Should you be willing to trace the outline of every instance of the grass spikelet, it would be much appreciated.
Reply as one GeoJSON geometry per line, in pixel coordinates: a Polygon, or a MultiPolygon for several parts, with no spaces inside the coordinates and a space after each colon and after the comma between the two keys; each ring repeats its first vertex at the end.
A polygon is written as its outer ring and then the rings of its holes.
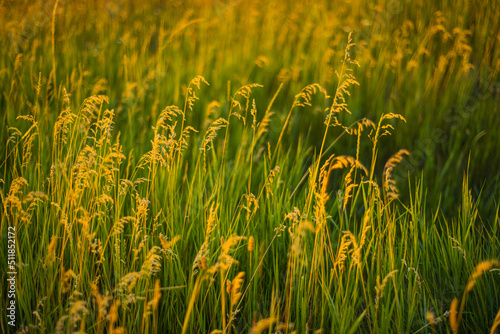
{"type": "Polygon", "coordinates": [[[73,279],[77,278],[76,277],[76,276],[72,269],[67,269],[62,276],[61,287],[62,285],[62,291],[65,293],[69,292],[71,290],[72,286],[73,279]]]}
{"type": "Polygon", "coordinates": [[[172,240],[168,241],[160,232],[159,237],[163,250],[167,251],[171,249],[181,238],[181,236],[179,235],[175,236],[172,240]]]}
{"type": "MultiPolygon", "coordinates": [[[[143,155],[138,163],[137,168],[142,168],[147,164],[150,172],[154,172],[156,164],[163,166],[169,166],[173,159],[177,147],[182,147],[186,143],[179,138],[179,142],[175,139],[177,135],[175,131],[176,124],[175,120],[179,115],[183,115],[183,112],[176,106],[168,106],[162,111],[158,117],[156,124],[153,128],[154,132],[153,140],[151,141],[152,147],[150,151],[143,155]]],[[[190,127],[184,135],[187,135],[191,129],[190,127]]]]}
{"type": "Polygon", "coordinates": [[[381,192],[378,184],[372,180],[365,180],[367,181],[362,181],[361,184],[368,184],[374,191],[375,195],[374,199],[380,201],[382,201],[381,194],[381,192]]]}
{"type": "Polygon", "coordinates": [[[55,333],[57,334],[61,334],[65,333],[65,331],[64,329],[66,320],[70,317],[66,315],[61,317],[60,317],[58,321],[57,322],[55,329],[55,333]]]}
{"type": "Polygon", "coordinates": [[[105,103],[109,103],[109,98],[104,95],[97,95],[86,98],[83,103],[78,114],[81,119],[83,123],[83,128],[82,130],[86,131],[93,122],[97,119],[103,104],[105,103]]]}
{"type": "MultiPolygon", "coordinates": [[[[330,97],[327,92],[323,87],[316,83],[305,86],[297,95],[296,94],[292,107],[292,109],[296,107],[301,107],[312,106],[312,102],[313,96],[318,93],[322,93],[325,99],[329,99],[330,97]]],[[[284,125],[286,127],[286,121],[284,125]]]]}
{"type": "Polygon", "coordinates": [[[23,186],[29,186],[28,181],[22,177],[18,177],[12,181],[9,191],[7,196],[3,202],[4,212],[8,212],[12,214],[15,207],[19,212],[23,217],[25,213],[22,207],[22,202],[18,196],[22,196],[22,190],[23,186]]]}
{"type": "Polygon", "coordinates": [[[206,270],[208,268],[207,265],[207,259],[206,257],[202,257],[200,261],[200,266],[199,266],[202,270],[206,270]]]}
{"type": "Polygon", "coordinates": [[[406,124],[406,120],[402,115],[394,113],[387,113],[382,116],[382,120],[397,119],[399,119],[405,122],[406,124]]]}
{"type": "Polygon", "coordinates": [[[494,260],[489,260],[491,261],[484,261],[476,265],[475,269],[471,276],[470,275],[469,281],[465,289],[466,293],[470,292],[473,288],[476,282],[476,280],[486,272],[490,270],[493,266],[498,266],[500,265],[498,261],[494,260]]]}
{"type": "Polygon", "coordinates": [[[285,220],[288,219],[292,221],[293,223],[294,224],[299,223],[300,220],[302,215],[301,214],[300,210],[296,207],[295,206],[293,211],[286,214],[285,216],[285,220]]]}
{"type": "Polygon", "coordinates": [[[23,168],[28,165],[29,162],[32,155],[32,150],[34,138],[38,135],[38,123],[33,116],[29,115],[30,116],[19,116],[15,119],[21,119],[29,121],[32,125],[24,134],[21,139],[23,142],[23,152],[22,163],[21,167],[23,168]]]}
{"type": "Polygon", "coordinates": [[[355,236],[354,235],[351,231],[343,231],[343,233],[349,237],[353,246],[353,248],[348,252],[353,253],[357,248],[358,250],[359,245],[357,241],[355,236]]]}
{"type": "Polygon", "coordinates": [[[316,230],[318,230],[326,224],[327,215],[326,212],[325,205],[329,197],[326,192],[326,186],[321,188],[321,192],[314,191],[315,198],[314,215],[316,222],[316,230]]]}
{"type": "Polygon", "coordinates": [[[200,151],[201,151],[205,152],[210,150],[213,146],[213,142],[216,137],[217,133],[217,131],[221,129],[226,127],[228,125],[228,121],[224,118],[220,118],[211,123],[211,124],[206,132],[201,144],[200,151]]]}
{"type": "Polygon", "coordinates": [[[89,312],[86,306],[86,302],[82,300],[77,300],[79,301],[74,302],[70,310],[70,316],[71,324],[72,328],[76,328],[76,327],[79,321],[80,323],[80,331],[78,332],[84,332],[83,329],[85,325],[84,318],[89,312]]]}
{"type": "Polygon", "coordinates": [[[205,237],[204,241],[197,254],[193,263],[192,270],[194,275],[197,273],[202,259],[206,260],[209,250],[210,241],[211,235],[216,225],[217,216],[218,204],[214,208],[214,204],[211,205],[207,221],[207,226],[205,232],[205,237]]]}
{"type": "Polygon", "coordinates": [[[354,189],[355,188],[359,185],[358,184],[352,183],[347,186],[345,190],[343,207],[343,211],[345,211],[347,205],[350,198],[352,198],[354,189]]]}
{"type": "Polygon", "coordinates": [[[453,246],[453,249],[457,249],[462,255],[465,261],[467,261],[466,255],[466,251],[462,248],[459,241],[454,238],[450,236],[447,237],[452,241],[452,242],[456,244],[456,246],[453,246]]]}
{"type": "Polygon", "coordinates": [[[375,305],[375,309],[378,309],[379,304],[380,300],[384,295],[384,290],[390,278],[395,276],[395,274],[399,271],[397,270],[393,270],[386,275],[382,281],[381,283],[380,280],[380,276],[377,276],[376,282],[376,286],[375,288],[376,292],[375,305]]]}
{"type": "Polygon", "coordinates": [[[354,250],[353,253],[353,262],[359,266],[361,266],[361,253],[362,249],[366,242],[367,234],[371,227],[369,224],[371,216],[370,215],[370,208],[368,208],[363,220],[363,224],[362,231],[359,244],[357,246],[354,250]]]}
{"type": "MultiPolygon", "coordinates": [[[[226,290],[232,291],[232,286],[231,282],[227,282],[226,279],[225,273],[230,269],[233,264],[238,264],[238,262],[229,254],[233,251],[233,247],[237,245],[241,240],[245,240],[247,238],[235,235],[231,235],[226,242],[221,235],[221,252],[218,258],[218,262],[207,270],[207,277],[212,278],[210,277],[220,271],[219,275],[220,279],[220,293],[221,301],[222,323],[222,327],[225,333],[227,327],[228,328],[231,329],[231,323],[234,317],[232,306],[230,308],[229,322],[226,328],[226,294],[223,287],[226,285],[226,290]]],[[[199,283],[199,279],[197,282],[199,283]]]]}
{"type": "Polygon", "coordinates": [[[82,194],[84,190],[89,188],[92,186],[94,177],[98,175],[95,167],[97,163],[97,153],[94,147],[87,146],[82,149],[78,155],[76,160],[72,168],[72,174],[74,186],[73,191],[71,198],[74,206],[78,200],[82,194]]]}
{"type": "Polygon", "coordinates": [[[132,221],[135,221],[136,218],[131,216],[127,216],[119,219],[113,226],[113,230],[112,235],[116,235],[115,236],[123,233],[125,226],[125,224],[127,224],[132,221]]]}
{"type": "MultiPolygon", "coordinates": [[[[8,127],[8,131],[10,132],[9,138],[7,140],[6,145],[5,143],[6,149],[6,156],[8,156],[8,155],[7,151],[10,143],[14,144],[15,146],[18,142],[19,138],[23,137],[22,136],[22,134],[20,130],[14,127],[8,127]]],[[[7,162],[6,161],[5,159],[3,163],[7,162]]]]}
{"type": "MultiPolygon", "coordinates": [[[[347,174],[346,179],[347,183],[350,183],[352,180],[352,172],[354,168],[361,169],[368,176],[368,170],[356,159],[350,156],[337,156],[331,155],[326,161],[320,170],[319,182],[320,186],[319,197],[318,197],[324,205],[328,199],[327,190],[328,183],[332,170],[338,169],[351,168],[349,173],[347,174]]],[[[351,190],[357,185],[348,185],[346,191],[346,197],[344,201],[344,209],[347,204],[351,190]]]]}
{"type": "Polygon", "coordinates": [[[159,236],[162,247],[160,251],[164,256],[166,259],[170,259],[177,256],[172,249],[175,244],[181,239],[180,235],[176,236],[171,240],[167,240],[160,232],[159,236]]]}
{"type": "Polygon", "coordinates": [[[367,129],[371,129],[369,136],[370,136],[373,130],[377,128],[374,122],[367,118],[362,118],[362,119],[356,122],[357,128],[353,128],[348,131],[350,134],[355,135],[359,135],[359,134],[367,129]]]}
{"type": "Polygon", "coordinates": [[[291,249],[295,257],[296,257],[303,253],[304,241],[307,231],[314,233],[316,230],[312,223],[306,220],[304,220],[289,228],[290,236],[292,240],[292,244],[291,249]]]}
{"type": "Polygon", "coordinates": [[[100,78],[93,86],[91,94],[93,95],[97,95],[98,93],[105,92],[109,89],[108,81],[104,78],[100,78]]]}
{"type": "Polygon", "coordinates": [[[254,237],[252,236],[250,236],[248,240],[248,252],[253,252],[255,244],[254,237]]]}
{"type": "MultiPolygon", "coordinates": [[[[233,264],[238,264],[239,262],[230,255],[233,251],[233,247],[237,245],[240,241],[248,239],[242,236],[233,235],[226,240],[221,236],[221,252],[218,258],[218,262],[207,269],[207,273],[210,275],[213,275],[219,271],[223,272],[230,269],[233,264]]],[[[196,267],[198,267],[201,260],[199,260],[196,267]]]]}
{"type": "Polygon", "coordinates": [[[339,157],[334,157],[330,164],[329,170],[340,169],[351,167],[355,167],[362,170],[367,176],[368,174],[367,169],[358,161],[354,158],[350,156],[337,156],[339,157]]]}
{"type": "Polygon", "coordinates": [[[252,102],[252,107],[250,111],[251,117],[252,115],[252,126],[251,124],[254,133],[255,133],[257,124],[257,109],[255,99],[253,99],[252,102]]]}
{"type": "Polygon", "coordinates": [[[244,110],[248,112],[249,108],[250,101],[250,97],[253,88],[263,87],[262,85],[255,83],[251,83],[253,84],[248,84],[243,86],[237,90],[231,99],[231,110],[229,117],[234,116],[243,121],[243,124],[246,124],[245,118],[237,112],[233,111],[232,110],[237,107],[239,111],[244,110]],[[241,105],[241,102],[237,99],[241,97],[246,101],[245,108],[241,105]]]}
{"type": "Polygon", "coordinates": [[[336,268],[337,268],[339,273],[343,270],[344,266],[345,260],[347,257],[347,253],[349,246],[353,243],[351,235],[347,234],[344,234],[341,239],[340,245],[337,254],[335,264],[334,264],[336,268]]]}
{"type": "MultiPolygon", "coordinates": [[[[91,251],[94,254],[98,256],[97,264],[101,264],[105,261],[104,254],[104,248],[100,239],[96,238],[93,242],[90,243],[91,251]]],[[[88,225],[84,228],[87,230],[84,236],[90,241],[92,237],[92,234],[88,233],[88,225]]]]}
{"type": "Polygon", "coordinates": [[[246,201],[247,203],[245,206],[243,203],[242,208],[247,212],[246,216],[246,220],[249,221],[251,217],[255,214],[259,207],[259,204],[254,194],[250,193],[251,194],[244,194],[243,197],[246,201]]]}
{"type": "Polygon", "coordinates": [[[256,141],[260,139],[264,134],[268,132],[268,129],[272,119],[273,114],[275,113],[271,111],[268,111],[264,116],[261,121],[257,124],[256,137],[256,141]]]}
{"type": "Polygon", "coordinates": [[[18,70],[21,66],[23,62],[23,58],[24,54],[22,53],[18,53],[16,56],[14,63],[14,72],[17,72],[18,70]]]}
{"type": "Polygon", "coordinates": [[[493,322],[493,324],[490,331],[490,334],[494,334],[496,329],[500,327],[500,309],[497,313],[493,322]]]}
{"type": "Polygon", "coordinates": [[[278,319],[273,317],[269,318],[268,318],[260,320],[253,326],[250,332],[250,334],[259,334],[265,331],[266,330],[275,323],[276,323],[278,319]]]}
{"type": "Polygon", "coordinates": [[[216,114],[219,109],[220,109],[221,105],[218,101],[214,100],[207,105],[205,112],[205,127],[207,127],[207,124],[210,123],[210,122],[212,115],[216,114]]]}
{"type": "Polygon", "coordinates": [[[58,213],[60,213],[60,216],[59,223],[65,227],[66,229],[68,225],[68,219],[66,214],[57,203],[51,202],[51,205],[55,207],[56,208],[58,213]]]}
{"type": "MultiPolygon", "coordinates": [[[[415,276],[416,277],[415,282],[417,283],[418,287],[420,287],[422,283],[422,279],[416,268],[408,265],[405,259],[400,260],[402,261],[403,266],[407,268],[407,273],[409,274],[411,271],[415,276]]],[[[408,278],[408,276],[407,274],[404,275],[408,278]]]]}
{"type": "Polygon", "coordinates": [[[109,296],[103,296],[99,293],[99,289],[97,285],[96,285],[92,283],[90,285],[90,289],[91,293],[94,297],[95,301],[97,305],[98,316],[97,321],[98,331],[100,330],[101,326],[101,324],[104,320],[107,314],[107,309],[109,304],[113,297],[109,296]]]}
{"type": "Polygon", "coordinates": [[[101,194],[97,200],[97,202],[104,205],[104,207],[107,203],[111,203],[109,204],[113,205],[114,201],[112,197],[106,194],[101,194]]]}
{"type": "Polygon", "coordinates": [[[453,301],[450,308],[450,326],[455,334],[457,333],[462,317],[465,306],[466,300],[468,294],[474,287],[478,278],[488,271],[494,266],[500,266],[500,262],[496,260],[489,260],[478,263],[475,268],[473,272],[470,276],[466,287],[460,303],[460,308],[457,316],[458,300],[456,297],[453,301]]]}
{"type": "Polygon", "coordinates": [[[266,193],[267,198],[268,198],[273,195],[272,186],[276,177],[281,171],[280,167],[279,166],[275,166],[269,173],[267,177],[267,182],[265,183],[266,193]]]}
{"type": "Polygon", "coordinates": [[[221,253],[219,257],[219,261],[224,264],[228,267],[233,263],[237,263],[238,262],[228,255],[233,251],[233,247],[235,246],[241,241],[246,239],[246,237],[234,235],[230,236],[225,242],[221,244],[221,253]]]}
{"type": "Polygon", "coordinates": [[[453,332],[456,333],[458,332],[459,323],[457,318],[458,310],[458,306],[459,302],[457,298],[454,298],[451,304],[450,309],[450,313],[449,320],[450,326],[453,332]]]}
{"type": "Polygon", "coordinates": [[[51,240],[48,246],[48,254],[45,260],[44,261],[44,265],[45,267],[49,265],[54,261],[56,257],[55,253],[56,253],[57,242],[58,238],[57,236],[53,236],[52,235],[51,240]]]}
{"type": "Polygon", "coordinates": [[[147,198],[142,198],[136,193],[135,197],[136,203],[136,207],[135,214],[136,224],[142,224],[144,225],[148,215],[149,206],[150,202],[147,198]]]}
{"type": "Polygon", "coordinates": [[[299,107],[312,106],[311,102],[313,96],[318,92],[324,93],[325,99],[330,98],[326,91],[323,87],[318,84],[312,84],[304,87],[295,97],[292,106],[289,111],[286,119],[281,130],[276,147],[275,153],[277,152],[280,146],[281,141],[286,129],[288,125],[293,111],[295,107],[299,107]]]}
{"type": "MultiPolygon", "coordinates": [[[[205,79],[203,76],[198,75],[191,80],[186,90],[186,106],[192,111],[193,111],[193,107],[196,100],[198,100],[198,99],[192,86],[196,86],[198,88],[196,89],[201,89],[201,84],[203,83],[207,85],[209,85],[209,84],[205,79]]],[[[185,117],[185,115],[183,112],[183,117],[185,117]]]]}
{"type": "Polygon", "coordinates": [[[19,178],[14,179],[11,184],[8,195],[6,199],[9,200],[9,198],[12,202],[12,199],[16,198],[19,200],[17,197],[18,192],[19,193],[23,186],[29,186],[28,182],[25,178],[21,177],[17,177],[19,178]]]}
{"type": "Polygon", "coordinates": [[[177,141],[175,150],[178,152],[179,156],[181,156],[183,151],[188,147],[188,142],[190,135],[190,133],[197,132],[197,130],[190,126],[184,128],[182,132],[181,132],[178,140],[177,141]]]}
{"type": "Polygon", "coordinates": [[[152,276],[153,275],[159,272],[161,268],[161,261],[160,263],[161,256],[156,253],[159,251],[159,247],[155,246],[153,246],[149,251],[143,264],[140,272],[141,276],[146,277],[152,276]]]}
{"type": "Polygon", "coordinates": [[[445,312],[439,317],[434,320],[437,325],[439,323],[445,321],[445,318],[449,317],[450,313],[448,309],[446,312],[445,312]]]}
{"type": "Polygon", "coordinates": [[[113,120],[115,115],[113,108],[112,110],[106,109],[103,114],[100,118],[96,123],[96,128],[91,130],[93,134],[93,138],[92,138],[95,142],[95,147],[100,148],[106,145],[111,145],[112,133],[114,122],[113,120]]]}
{"type": "Polygon", "coordinates": [[[426,314],[426,319],[430,325],[435,325],[435,314],[433,312],[429,311],[426,314]]]}
{"type": "Polygon", "coordinates": [[[231,298],[230,302],[231,308],[235,306],[238,302],[242,294],[240,290],[243,284],[245,273],[246,272],[239,272],[233,280],[231,284],[231,288],[230,292],[231,298]]]}
{"type": "MultiPolygon", "coordinates": [[[[369,138],[373,143],[371,164],[370,175],[370,180],[373,180],[375,164],[378,153],[378,142],[380,138],[385,135],[391,135],[390,129],[391,130],[395,128],[390,124],[382,124],[384,120],[397,119],[403,120],[405,123],[406,121],[402,115],[391,113],[383,114],[380,118],[378,124],[376,128],[375,134],[370,133],[369,138]]],[[[402,154],[402,152],[407,150],[401,150],[392,157],[394,157],[398,154],[402,154]]],[[[402,157],[398,158],[402,160],[402,157]]],[[[385,175],[385,169],[384,172],[385,175]]]]}
{"type": "Polygon", "coordinates": [[[132,292],[132,291],[136,285],[137,282],[141,275],[137,272],[130,272],[121,278],[118,283],[115,290],[118,294],[119,295],[127,295],[132,292]]]}
{"type": "Polygon", "coordinates": [[[395,129],[394,128],[391,124],[383,124],[382,126],[382,122],[386,120],[397,119],[404,121],[406,124],[406,120],[402,115],[393,113],[387,113],[389,114],[385,114],[380,118],[375,137],[375,141],[379,139],[380,137],[385,136],[391,135],[391,131],[395,129]]]}
{"type": "MultiPolygon", "coordinates": [[[[235,97],[240,96],[246,99],[248,104],[249,102],[250,94],[252,93],[252,89],[255,88],[259,88],[263,87],[263,85],[255,83],[253,83],[245,85],[238,89],[234,95],[233,102],[235,97]]],[[[248,105],[247,108],[248,110],[248,105]]]]}
{"type": "Polygon", "coordinates": [[[160,280],[156,278],[155,282],[153,294],[153,298],[150,303],[151,303],[153,310],[153,312],[156,312],[158,308],[158,305],[161,298],[161,289],[160,280]]]}
{"type": "Polygon", "coordinates": [[[213,147],[213,142],[217,135],[217,131],[228,126],[229,122],[223,118],[219,118],[213,122],[209,127],[203,138],[200,149],[203,153],[203,162],[204,172],[206,173],[207,169],[206,168],[207,164],[206,160],[206,155],[209,150],[213,147]]]}
{"type": "Polygon", "coordinates": [[[401,149],[389,159],[386,163],[384,167],[383,182],[386,201],[391,201],[397,199],[399,196],[399,192],[396,185],[396,181],[392,177],[392,172],[395,167],[401,162],[405,155],[409,156],[410,152],[405,149],[401,149]]]}
{"type": "Polygon", "coordinates": [[[108,324],[109,322],[108,331],[110,333],[116,333],[115,325],[118,320],[119,316],[118,313],[118,309],[121,303],[119,300],[115,300],[117,301],[114,301],[110,308],[108,316],[108,324]]]}
{"type": "Polygon", "coordinates": [[[349,87],[352,85],[359,85],[353,73],[352,65],[359,66],[358,62],[351,59],[350,52],[351,48],[355,45],[352,40],[352,31],[348,36],[348,41],[344,53],[344,58],[342,61],[342,68],[340,74],[336,70],[335,72],[338,79],[338,83],[332,105],[327,111],[328,113],[325,122],[324,122],[327,127],[341,125],[336,116],[343,111],[350,113],[346,102],[345,95],[350,96],[349,87]]]}

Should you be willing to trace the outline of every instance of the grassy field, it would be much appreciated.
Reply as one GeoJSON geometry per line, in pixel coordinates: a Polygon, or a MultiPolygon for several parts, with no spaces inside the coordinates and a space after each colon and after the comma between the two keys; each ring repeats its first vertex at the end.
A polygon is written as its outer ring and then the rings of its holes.
{"type": "Polygon", "coordinates": [[[1,200],[0,275],[0,332],[30,333],[448,333],[499,333],[500,329],[500,21],[500,1],[399,1],[395,0],[283,1],[140,1],[6,0],[0,2],[0,196],[1,200]]]}

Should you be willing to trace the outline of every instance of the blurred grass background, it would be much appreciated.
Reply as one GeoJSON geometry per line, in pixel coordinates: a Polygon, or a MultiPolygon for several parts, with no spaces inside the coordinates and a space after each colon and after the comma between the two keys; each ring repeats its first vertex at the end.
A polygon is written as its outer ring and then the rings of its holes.
{"type": "MultiPolygon", "coordinates": [[[[500,39],[497,1],[390,1],[293,2],[237,1],[191,1],[171,2],[99,1],[79,3],[61,0],[56,8],[54,39],[52,46],[52,17],[55,1],[3,2],[1,35],[3,50],[0,61],[1,108],[4,124],[14,125],[16,116],[28,113],[31,105],[37,103],[48,128],[54,123],[62,103],[61,95],[63,86],[72,97],[73,108],[77,108],[84,98],[93,94],[107,94],[117,116],[114,134],[120,132],[125,150],[133,148],[137,158],[148,150],[147,134],[163,106],[182,103],[185,86],[195,75],[203,75],[211,85],[204,93],[189,121],[197,130],[204,124],[206,107],[212,100],[223,102],[227,97],[228,86],[234,88],[254,81],[265,86],[256,92],[258,107],[264,108],[281,82],[285,84],[274,104],[275,117],[270,128],[270,142],[276,142],[292,98],[306,85],[315,82],[332,92],[336,85],[335,71],[340,64],[348,32],[352,31],[356,46],[352,56],[361,64],[355,74],[360,85],[354,88],[348,102],[353,115],[343,115],[346,124],[365,116],[374,120],[384,112],[398,112],[407,119],[408,124],[381,148],[381,156],[387,158],[402,146],[413,152],[405,169],[398,174],[405,188],[408,169],[412,179],[422,172],[426,176],[429,200],[446,210],[455,208],[462,178],[470,160],[473,164],[468,176],[476,197],[482,192],[483,208],[488,215],[493,214],[499,193],[500,139],[497,128],[500,123],[499,100],[500,39]],[[37,102],[35,89],[39,83],[41,92],[37,102]]],[[[307,134],[308,144],[319,145],[321,131],[309,131],[322,128],[322,105],[317,105],[295,120],[289,130],[292,140],[307,134]]],[[[6,142],[8,135],[5,125],[0,134],[2,143],[6,142]]],[[[342,139],[338,146],[355,148],[353,144],[342,139]]]]}

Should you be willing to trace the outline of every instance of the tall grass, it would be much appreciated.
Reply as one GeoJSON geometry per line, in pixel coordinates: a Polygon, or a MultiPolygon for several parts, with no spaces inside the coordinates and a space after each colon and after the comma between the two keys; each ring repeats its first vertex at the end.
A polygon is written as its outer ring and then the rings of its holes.
{"type": "MultiPolygon", "coordinates": [[[[499,178],[492,166],[498,155],[493,126],[498,119],[498,94],[494,82],[498,76],[497,18],[491,13],[497,2],[481,2],[472,9],[470,3],[426,5],[417,1],[397,8],[389,2],[376,6],[357,2],[332,8],[327,4],[187,2],[179,4],[120,2],[83,5],[69,1],[2,5],[2,41],[7,44],[0,57],[3,156],[0,168],[2,210],[0,268],[7,268],[6,227],[16,226],[17,294],[17,332],[145,333],[150,332],[194,333],[415,332],[495,332],[500,306],[498,184],[484,186],[482,177],[499,178]],[[460,108],[464,100],[473,107],[460,108]]],[[[2,315],[1,332],[13,331],[2,315]]],[[[1,300],[7,300],[5,288],[0,290],[1,300]]],[[[6,303],[1,303],[0,313],[6,314],[6,303]]]]}

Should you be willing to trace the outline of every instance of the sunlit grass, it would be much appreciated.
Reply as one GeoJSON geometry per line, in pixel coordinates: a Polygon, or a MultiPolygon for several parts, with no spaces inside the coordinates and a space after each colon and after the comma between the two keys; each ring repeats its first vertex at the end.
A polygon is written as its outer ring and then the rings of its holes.
{"type": "MultiPolygon", "coordinates": [[[[498,175],[494,162],[500,159],[497,140],[499,47],[497,2],[435,4],[387,2],[377,5],[354,0],[333,6],[321,2],[308,5],[290,2],[187,2],[165,5],[158,3],[49,1],[1,4],[0,105],[2,110],[0,188],[2,202],[0,270],[3,283],[7,277],[7,228],[16,228],[16,322],[19,332],[145,333],[150,332],[194,333],[417,332],[494,332],[499,325],[500,296],[498,175]]],[[[1,332],[14,331],[2,315],[1,332]]],[[[1,303],[0,312],[5,316],[7,303],[1,303]]],[[[7,301],[6,289],[0,290],[1,299],[7,301]]]]}

